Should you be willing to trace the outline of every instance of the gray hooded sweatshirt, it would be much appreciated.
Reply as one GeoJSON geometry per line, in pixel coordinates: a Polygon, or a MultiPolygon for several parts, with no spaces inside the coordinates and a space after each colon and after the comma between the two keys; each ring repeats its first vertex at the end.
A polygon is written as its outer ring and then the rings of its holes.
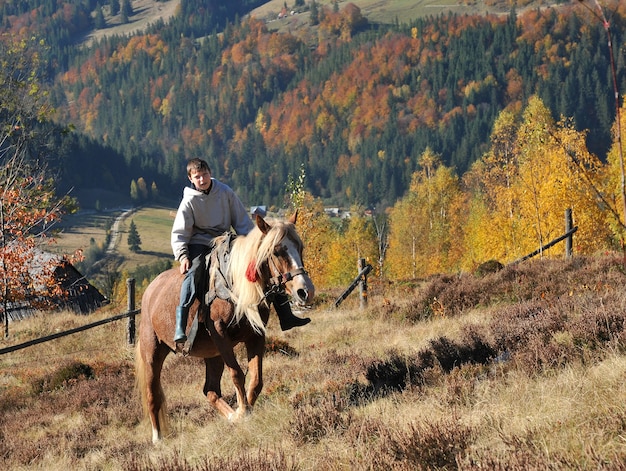
{"type": "Polygon", "coordinates": [[[176,214],[171,234],[171,243],[174,256],[177,261],[181,261],[188,256],[188,244],[211,245],[214,238],[232,229],[239,235],[246,235],[255,227],[253,223],[241,201],[230,187],[213,178],[209,192],[205,193],[190,187],[184,187],[183,197],[176,214]]]}

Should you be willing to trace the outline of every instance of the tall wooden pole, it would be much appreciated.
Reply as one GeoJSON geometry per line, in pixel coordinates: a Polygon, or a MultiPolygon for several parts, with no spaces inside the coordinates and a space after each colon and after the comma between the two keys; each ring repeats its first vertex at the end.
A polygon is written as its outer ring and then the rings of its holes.
{"type": "MultiPolygon", "coordinates": [[[[367,306],[367,274],[363,273],[360,280],[359,284],[360,302],[360,308],[363,309],[367,306]]],[[[357,265],[358,274],[362,272],[366,266],[366,262],[364,258],[359,258],[357,265]]]]}
{"type": "MultiPolygon", "coordinates": [[[[135,310],[135,279],[129,278],[127,281],[127,309],[130,314],[135,310]]],[[[135,344],[135,334],[136,330],[135,323],[135,313],[128,316],[127,337],[128,344],[133,345],[135,344]]]]}
{"type": "Polygon", "coordinates": [[[565,255],[566,259],[571,259],[573,252],[573,233],[570,233],[573,227],[572,210],[573,209],[569,208],[565,211],[565,233],[570,235],[566,239],[566,246],[565,255]]]}

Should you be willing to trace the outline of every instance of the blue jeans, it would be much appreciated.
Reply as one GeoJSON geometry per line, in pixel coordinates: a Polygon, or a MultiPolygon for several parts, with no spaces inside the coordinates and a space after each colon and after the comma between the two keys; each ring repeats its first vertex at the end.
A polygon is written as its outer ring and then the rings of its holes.
{"type": "Polygon", "coordinates": [[[179,306],[187,309],[192,305],[197,296],[205,292],[208,287],[206,264],[206,257],[213,248],[209,246],[196,244],[192,244],[188,246],[188,256],[191,261],[190,267],[186,274],[181,287],[180,300],[179,306]]]}

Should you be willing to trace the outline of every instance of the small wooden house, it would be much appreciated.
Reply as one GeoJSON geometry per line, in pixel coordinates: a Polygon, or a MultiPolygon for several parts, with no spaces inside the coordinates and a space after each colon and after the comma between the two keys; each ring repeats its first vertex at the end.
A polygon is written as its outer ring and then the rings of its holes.
{"type": "Polygon", "coordinates": [[[42,305],[48,305],[50,310],[70,310],[80,314],[87,314],[108,303],[108,299],[103,295],[68,261],[66,257],[35,249],[32,260],[33,264],[31,270],[35,279],[44,269],[51,273],[54,281],[61,289],[63,294],[52,298],[42,299],[42,295],[34,295],[29,299],[19,302],[11,303],[8,307],[8,318],[13,321],[25,318],[40,310],[42,305]]]}

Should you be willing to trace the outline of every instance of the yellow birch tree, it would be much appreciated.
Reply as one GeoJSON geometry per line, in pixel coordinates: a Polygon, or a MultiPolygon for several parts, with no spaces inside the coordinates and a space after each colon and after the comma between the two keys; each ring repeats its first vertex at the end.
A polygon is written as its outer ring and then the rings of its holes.
{"type": "Polygon", "coordinates": [[[415,196],[410,191],[409,194],[397,202],[390,211],[389,219],[390,223],[389,240],[389,244],[384,265],[384,275],[390,279],[415,279],[418,275],[417,256],[418,246],[422,246],[421,241],[422,232],[415,230],[414,222],[416,218],[415,211],[415,196]]]}
{"type": "Polygon", "coordinates": [[[468,198],[468,217],[464,233],[464,245],[466,249],[462,264],[462,268],[473,270],[478,265],[488,260],[497,260],[502,261],[510,258],[517,243],[519,219],[516,209],[518,205],[518,196],[514,190],[514,183],[518,177],[518,165],[515,146],[518,124],[514,113],[504,109],[496,119],[490,139],[491,147],[481,160],[475,162],[463,178],[468,198]]]}
{"type": "Polygon", "coordinates": [[[350,217],[347,221],[347,227],[343,233],[337,233],[331,245],[328,267],[328,282],[334,286],[342,286],[348,284],[356,277],[358,260],[362,258],[375,267],[378,256],[378,250],[376,233],[372,218],[365,216],[362,208],[353,208],[350,212],[350,217]]]}
{"type": "Polygon", "coordinates": [[[296,227],[304,245],[304,265],[317,288],[327,286],[328,272],[328,263],[331,245],[335,231],[332,222],[324,210],[322,201],[314,197],[303,188],[306,177],[305,169],[301,166],[300,173],[297,177],[289,177],[286,190],[288,211],[292,213],[298,211],[296,227]]]}
{"type": "MultiPolygon", "coordinates": [[[[574,236],[574,249],[577,253],[590,254],[609,248],[611,236],[610,219],[611,213],[607,209],[604,196],[599,190],[606,182],[607,165],[603,164],[597,157],[588,151],[586,143],[586,132],[577,131],[570,119],[562,118],[557,124],[554,136],[559,146],[559,158],[563,163],[563,168],[566,175],[560,206],[572,209],[574,224],[578,229],[574,236]]],[[[621,207],[621,198],[617,207],[621,207]]]]}
{"type": "Polygon", "coordinates": [[[454,216],[461,197],[458,178],[452,169],[443,165],[439,156],[427,148],[419,159],[421,169],[413,174],[409,194],[396,204],[391,212],[389,247],[386,258],[387,272],[390,277],[397,279],[421,277],[440,272],[452,271],[457,268],[458,261],[450,258],[452,245],[457,242],[452,240],[454,216]]]}
{"type": "MultiPolygon", "coordinates": [[[[558,122],[554,121],[549,111],[539,98],[533,97],[525,110],[517,141],[520,166],[520,176],[518,188],[520,196],[520,219],[524,224],[524,236],[518,256],[523,256],[539,248],[565,232],[564,214],[568,208],[572,208],[575,224],[580,227],[575,237],[576,247],[579,252],[589,253],[602,248],[607,234],[605,221],[598,200],[590,189],[580,169],[585,167],[588,179],[595,180],[600,166],[600,162],[588,153],[584,141],[584,133],[577,132],[569,119],[562,119],[558,122]]],[[[560,257],[563,253],[563,249],[560,245],[550,249],[550,253],[560,257]]]]}
{"type": "MultiPolygon", "coordinates": [[[[620,137],[626,135],[626,120],[620,120],[621,132],[618,133],[618,121],[616,120],[613,127],[613,142],[607,157],[607,167],[606,184],[603,189],[604,201],[606,206],[607,220],[616,244],[623,250],[626,244],[626,221],[623,208],[622,199],[622,173],[620,151],[622,156],[625,152],[624,145],[620,137]]],[[[620,116],[626,117],[626,101],[620,108],[620,116]]]]}
{"type": "Polygon", "coordinates": [[[517,135],[516,150],[519,166],[518,178],[514,187],[519,195],[519,205],[518,209],[520,217],[519,236],[516,256],[520,257],[532,252],[557,235],[557,229],[554,224],[554,218],[558,216],[559,220],[558,231],[559,236],[563,230],[562,218],[563,212],[567,207],[559,206],[564,185],[563,176],[563,169],[559,167],[558,154],[559,150],[552,136],[554,132],[554,122],[548,109],[538,97],[531,97],[522,117],[522,121],[517,135]]]}
{"type": "MultiPolygon", "coordinates": [[[[514,113],[503,111],[496,119],[491,137],[491,147],[481,160],[475,163],[463,178],[469,197],[469,215],[464,233],[466,251],[461,268],[472,270],[480,263],[493,259],[506,263],[529,254],[565,232],[565,211],[571,208],[578,231],[574,238],[574,249],[580,253],[591,253],[605,246],[608,232],[597,189],[602,177],[602,163],[588,152],[585,143],[585,133],[576,131],[569,119],[563,119],[556,123],[541,100],[533,96],[518,123],[514,113]]],[[[558,256],[562,249],[558,245],[550,252],[558,256]]]]}

